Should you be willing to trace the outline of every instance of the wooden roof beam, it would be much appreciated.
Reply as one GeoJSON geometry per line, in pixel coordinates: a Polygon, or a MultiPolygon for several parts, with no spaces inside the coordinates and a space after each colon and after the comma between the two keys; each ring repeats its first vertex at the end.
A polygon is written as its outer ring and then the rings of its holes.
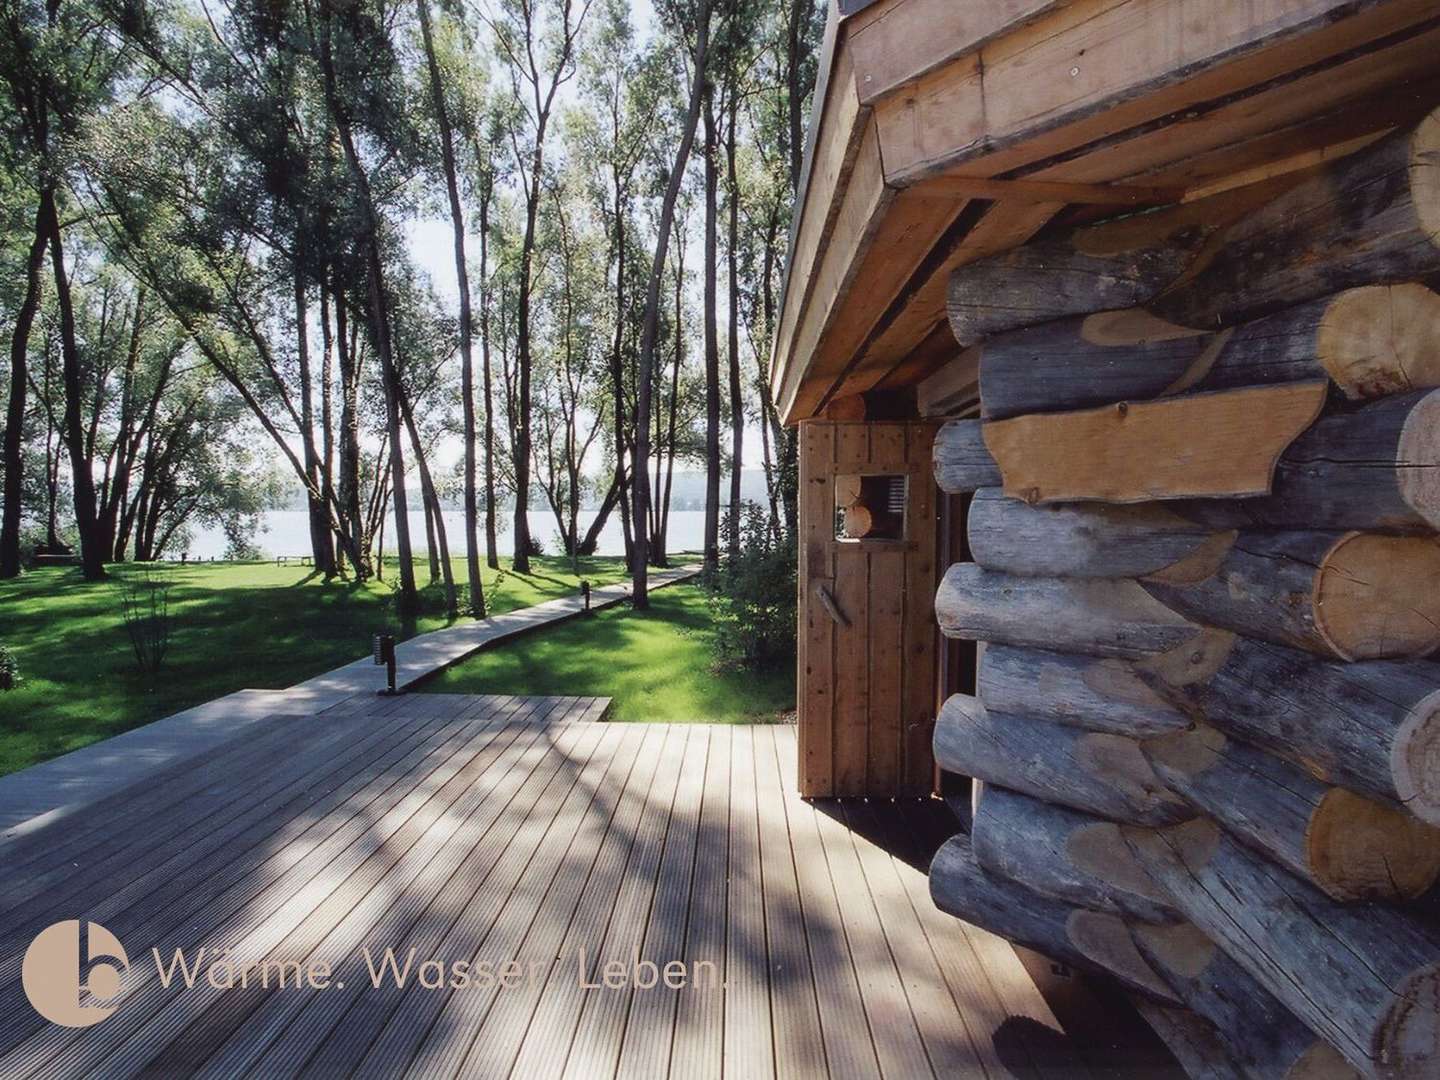
{"type": "Polygon", "coordinates": [[[1183,188],[1136,185],[944,176],[919,183],[912,189],[919,195],[950,200],[961,198],[972,199],[1003,200],[1014,203],[1050,203],[1130,207],[1154,205],[1166,205],[1183,201],[1187,193],[1183,188]]]}

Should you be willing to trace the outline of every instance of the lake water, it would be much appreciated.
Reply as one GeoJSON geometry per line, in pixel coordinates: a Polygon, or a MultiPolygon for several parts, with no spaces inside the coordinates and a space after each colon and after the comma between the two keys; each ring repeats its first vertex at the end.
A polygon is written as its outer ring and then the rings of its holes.
{"type": "MultiPolygon", "coordinates": [[[[299,510],[276,510],[262,514],[262,529],[254,539],[266,556],[309,554],[310,548],[307,513],[299,510]]],[[[671,511],[667,547],[670,551],[699,550],[703,547],[704,511],[671,511]]],[[[225,556],[226,542],[223,531],[196,526],[188,549],[188,557],[193,560],[221,559],[225,556]]],[[[529,515],[532,535],[541,542],[547,554],[559,554],[556,524],[552,513],[532,511],[529,515]]],[[[624,553],[621,522],[618,512],[611,515],[600,535],[597,554],[618,556],[624,553]]],[[[447,511],[443,513],[452,558],[464,555],[464,511],[447,511]]],[[[509,556],[513,550],[510,514],[503,514],[497,523],[498,553],[509,556]]],[[[424,515],[419,511],[411,511],[408,516],[412,539],[417,554],[423,552],[425,542],[424,515]]],[[[394,518],[386,528],[386,555],[394,555],[394,518]]],[[[580,513],[580,529],[582,536],[594,517],[593,511],[580,513]]],[[[483,557],[484,547],[482,514],[479,542],[483,557]]],[[[169,554],[177,558],[182,550],[178,547],[169,554]]]]}

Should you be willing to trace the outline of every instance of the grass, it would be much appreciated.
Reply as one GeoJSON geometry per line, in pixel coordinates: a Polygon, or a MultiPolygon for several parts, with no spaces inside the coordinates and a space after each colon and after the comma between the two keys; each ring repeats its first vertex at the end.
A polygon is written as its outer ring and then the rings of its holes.
{"type": "Polygon", "coordinates": [[[419,689],[425,692],[611,696],[614,700],[607,718],[622,721],[679,722],[771,722],[795,707],[794,665],[770,674],[713,671],[712,622],[704,592],[694,585],[670,586],[652,595],[650,610],[638,613],[623,605],[566,623],[481,653],[427,680],[419,689]]]}
{"type": "MultiPolygon", "coordinates": [[[[158,677],[152,680],[138,672],[123,625],[116,582],[84,582],[74,569],[45,569],[0,584],[0,642],[14,650],[23,681],[19,689],[0,693],[0,774],[13,771],[243,688],[284,688],[366,654],[372,634],[385,628],[404,638],[448,624],[443,612],[401,621],[394,616],[391,584],[397,567],[387,566],[386,581],[355,585],[313,577],[306,569],[259,563],[216,563],[168,567],[173,632],[170,655],[158,677]]],[[[486,597],[494,614],[575,592],[580,576],[602,585],[624,577],[621,559],[583,559],[578,578],[565,558],[533,559],[530,575],[516,575],[502,559],[502,571],[486,570],[486,597]]],[[[438,592],[425,591],[427,611],[442,611],[438,592]]],[[[111,578],[124,580],[134,567],[112,567],[111,578]]],[[[456,564],[456,581],[464,581],[463,559],[456,564]]],[[[428,580],[428,568],[419,565],[418,580],[428,580]]]]}

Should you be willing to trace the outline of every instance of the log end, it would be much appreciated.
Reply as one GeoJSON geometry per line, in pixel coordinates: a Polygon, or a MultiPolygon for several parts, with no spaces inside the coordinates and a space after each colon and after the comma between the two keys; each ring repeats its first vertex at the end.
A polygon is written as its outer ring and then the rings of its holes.
{"type": "Polygon", "coordinates": [[[1430,537],[1351,533],[1340,539],[1327,553],[1315,578],[1314,606],[1317,629],[1339,657],[1349,661],[1385,658],[1421,658],[1440,648],[1440,541],[1430,537]]]}
{"type": "Polygon", "coordinates": [[[1424,396],[1411,410],[1404,424],[1398,442],[1396,458],[1399,491],[1403,500],[1433,527],[1440,530],[1440,389],[1424,396]]]}
{"type": "Polygon", "coordinates": [[[1421,284],[1363,286],[1338,293],[1328,304],[1316,332],[1316,357],[1349,400],[1364,400],[1440,386],[1440,296],[1421,284]]]}
{"type": "Polygon", "coordinates": [[[1411,196],[1421,230],[1436,247],[1440,247],[1440,109],[1432,111],[1419,123],[1411,136],[1409,162],[1411,196]]]}
{"type": "Polygon", "coordinates": [[[1404,1080],[1434,1077],[1440,1069],[1440,965],[1429,965],[1410,974],[1396,989],[1395,997],[1376,1030],[1373,1052],[1380,1076],[1404,1080]]]}
{"type": "Polygon", "coordinates": [[[1440,877],[1440,829],[1417,820],[1413,815],[1337,787],[1327,792],[1312,817],[1306,837],[1309,863],[1317,886],[1339,901],[1407,901],[1423,895],[1440,877]]]}
{"type": "Polygon", "coordinates": [[[1284,1080],[1360,1080],[1360,1075],[1355,1069],[1340,1053],[1327,1043],[1317,1039],[1294,1063],[1285,1074],[1284,1080]]]}
{"type": "Polygon", "coordinates": [[[1440,826],[1440,689],[1427,695],[1412,707],[1397,732],[1392,745],[1391,768],[1397,795],[1409,810],[1426,823],[1440,826]]]}

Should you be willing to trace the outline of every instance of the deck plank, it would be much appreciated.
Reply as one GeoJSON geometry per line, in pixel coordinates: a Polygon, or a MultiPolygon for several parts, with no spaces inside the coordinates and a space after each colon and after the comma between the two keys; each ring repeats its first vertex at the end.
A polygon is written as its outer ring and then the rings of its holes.
{"type": "MultiPolygon", "coordinates": [[[[881,1076],[869,1019],[862,1000],[859,981],[817,822],[818,813],[811,802],[792,799],[786,801],[788,827],[800,890],[807,945],[812,967],[829,1076],[840,1078],[868,1078],[881,1076]]],[[[794,739],[776,740],[783,757],[783,771],[794,775],[794,739]]]]}
{"type": "MultiPolygon", "coordinates": [[[[267,868],[268,873],[253,875],[242,884],[235,907],[222,903],[205,908],[194,923],[183,923],[188,939],[160,938],[167,947],[208,945],[212,952],[248,944],[264,955],[272,941],[279,941],[316,904],[370,854],[378,850],[475,755],[465,751],[463,734],[454,736],[382,794],[377,805],[341,808],[334,816],[336,827],[297,861],[282,870],[284,859],[267,868]],[[253,877],[262,887],[259,893],[251,891],[253,877]]],[[[80,1033],[46,1026],[15,1050],[0,1057],[0,1074],[23,1075],[30,1066],[45,1061],[48,1071],[82,1070],[98,1062],[109,1060],[123,1038],[164,1005],[179,998],[164,991],[152,967],[133,965],[130,974],[134,980],[127,987],[126,1010],[112,1022],[80,1033]]],[[[502,728],[501,741],[490,745],[480,760],[508,767],[513,737],[527,733],[523,727],[502,728]]],[[[169,1040],[152,1031],[151,1047],[166,1046],[169,1040]]]]}
{"type": "MultiPolygon", "coordinates": [[[[360,920],[377,906],[365,902],[373,895],[383,901],[400,896],[429,856],[481,805],[500,806],[542,784],[549,761],[546,746],[533,730],[517,761],[492,760],[470,746],[440,768],[422,786],[423,803],[394,818],[395,830],[371,843],[368,836],[317,879],[294,896],[276,915],[234,946],[237,955],[252,962],[266,957],[306,960],[328,935],[360,911],[360,920]]],[[[268,994],[262,989],[218,991],[198,984],[166,1005],[108,1056],[104,1064],[124,1069],[132,1062],[159,1076],[189,1075],[236,1029],[248,1025],[268,994]]],[[[257,1024],[257,1042],[264,1039],[267,1029],[257,1024]]]]}
{"type": "MultiPolygon", "coordinates": [[[[147,940],[190,949],[221,920],[243,908],[259,917],[283,903],[291,890],[361,834],[368,825],[360,815],[371,815],[374,821],[396,804],[459,745],[461,722],[425,730],[421,742],[402,744],[400,756],[391,755],[361,771],[314,806],[309,806],[242,857],[219,869],[204,858],[143,898],[117,910],[88,909],[111,930],[131,940],[147,940]]],[[[43,1021],[26,1007],[18,980],[0,989],[0,1061],[5,1061],[25,1037],[47,1030],[43,1021]]],[[[494,738],[506,735],[507,712],[472,719],[470,729],[491,731],[494,738]]],[[[19,969],[18,949],[4,957],[4,967],[19,969]]],[[[96,890],[103,894],[108,882],[97,880],[96,890]]],[[[131,982],[126,993],[134,994],[141,988],[131,982]]]]}
{"type": "MultiPolygon", "coordinates": [[[[658,874],[658,883],[638,957],[655,965],[657,979],[662,976],[667,965],[682,958],[687,919],[692,901],[692,886],[705,781],[713,729],[702,726],[690,728],[685,761],[672,809],[670,825],[658,874]]],[[[672,1051],[678,996],[662,983],[630,990],[617,1076],[646,1079],[665,1074],[672,1051]]]]}
{"type": "Polygon", "coordinates": [[[927,894],[919,819],[889,804],[808,802],[798,797],[796,730],[787,726],[603,724],[607,699],[429,696],[350,700],[298,727],[261,728],[247,752],[216,753],[183,797],[115,803],[113,820],[90,822],[81,852],[114,844],[133,857],[103,862],[101,875],[57,875],[35,848],[8,885],[20,919],[0,942],[0,973],[19,974],[21,935],[71,904],[118,935],[131,953],[121,1009],[103,1024],[76,1030],[46,1023],[26,1006],[14,979],[0,987],[0,1075],[21,1077],[146,1076],[581,1077],[1023,1077],[1037,1080],[1084,1075],[1085,1067],[1009,945],[936,911],[927,894]],[[235,950],[241,960],[327,961],[336,971],[329,990],[161,986],[148,949],[235,950]],[[587,988],[607,960],[655,964],[711,962],[721,986],[587,988]],[[433,989],[417,982],[422,961],[515,966],[519,985],[433,989]],[[363,959],[391,949],[412,959],[408,985],[374,988],[363,959]]]}
{"type": "MultiPolygon", "coordinates": [[[[691,894],[682,957],[695,970],[720,970],[722,983],[726,978],[727,891],[730,851],[730,776],[733,727],[725,726],[712,729],[699,817],[696,859],[691,882],[691,894]]],[[[669,1072],[672,1076],[709,1080],[722,1076],[725,991],[703,983],[681,994],[677,1003],[669,1072]]]]}
{"type": "Polygon", "coordinates": [[[726,1069],[746,1077],[763,1078],[775,1075],[768,981],[769,976],[755,770],[754,727],[735,727],[731,745],[730,868],[728,878],[728,927],[725,970],[727,990],[724,1021],[724,1050],[726,1069]]]}
{"type": "MultiPolygon", "coordinates": [[[[951,996],[919,922],[896,875],[893,856],[865,837],[884,830],[867,804],[850,801],[843,808],[864,881],[875,906],[878,921],[898,971],[928,1057],[938,1077],[974,1075],[983,1071],[981,1053],[968,1034],[963,1016],[951,996]]],[[[998,1059],[990,1053],[988,1064],[999,1065],[998,1059]]]]}
{"type": "MultiPolygon", "coordinates": [[[[393,873],[399,879],[386,888],[378,887],[350,911],[308,955],[322,957],[355,956],[372,941],[377,951],[401,945],[398,955],[404,957],[409,931],[431,901],[451,888],[464,889],[467,869],[482,874],[508,854],[520,865],[509,877],[512,882],[539,849],[541,840],[581,776],[590,776],[590,769],[609,765],[609,753],[599,754],[602,732],[594,727],[562,731],[527,784],[527,791],[501,806],[491,793],[471,792],[447,816],[460,819],[447,837],[442,829],[433,829],[408,851],[393,873]]],[[[297,1070],[350,998],[360,992],[363,981],[355,971],[347,988],[272,995],[219,1052],[207,1059],[202,1075],[216,1077],[239,1075],[287,1075],[297,1070]],[[308,1008],[309,1015],[300,1023],[297,1018],[308,1008]]],[[[496,884],[495,895],[508,895],[503,876],[496,884]]]]}
{"type": "Polygon", "coordinates": [[[552,1016],[566,1014],[564,1009],[552,1011],[546,1007],[552,999],[580,1000],[576,981],[579,951],[593,951],[596,931],[616,903],[636,831],[669,729],[658,725],[645,725],[646,732],[627,784],[616,801],[610,821],[599,840],[592,866],[582,875],[583,860],[572,860],[565,870],[569,888],[555,889],[546,896],[557,910],[539,921],[521,954],[527,959],[550,960],[540,977],[516,991],[507,993],[499,1000],[476,1035],[464,1073],[471,1077],[507,1077],[529,1035],[531,1059],[545,1061],[548,1047],[553,1045],[563,1054],[574,1025],[548,1023],[552,1016]],[[581,886],[577,902],[572,900],[577,883],[581,886]]]}
{"type": "MultiPolygon", "coordinates": [[[[602,943],[597,948],[586,984],[598,987],[605,966],[614,960],[624,964],[640,949],[657,886],[666,838],[671,828],[674,804],[684,760],[695,731],[687,726],[678,729],[666,745],[657,779],[647,800],[656,810],[642,822],[630,863],[602,943]]],[[[607,988],[585,990],[579,1022],[564,1065],[563,1076],[586,1080],[613,1075],[618,1066],[629,995],[607,988]]],[[[559,1059],[541,1067],[551,1075],[560,1075],[559,1059]]]]}
{"type": "Polygon", "coordinates": [[[787,781],[779,762],[777,739],[786,739],[794,746],[794,728],[770,725],[756,728],[754,732],[761,857],[769,970],[769,989],[776,1075],[782,1078],[812,1077],[824,1056],[813,970],[806,944],[806,930],[788,824],[786,800],[800,801],[792,793],[794,780],[787,781]]]}

